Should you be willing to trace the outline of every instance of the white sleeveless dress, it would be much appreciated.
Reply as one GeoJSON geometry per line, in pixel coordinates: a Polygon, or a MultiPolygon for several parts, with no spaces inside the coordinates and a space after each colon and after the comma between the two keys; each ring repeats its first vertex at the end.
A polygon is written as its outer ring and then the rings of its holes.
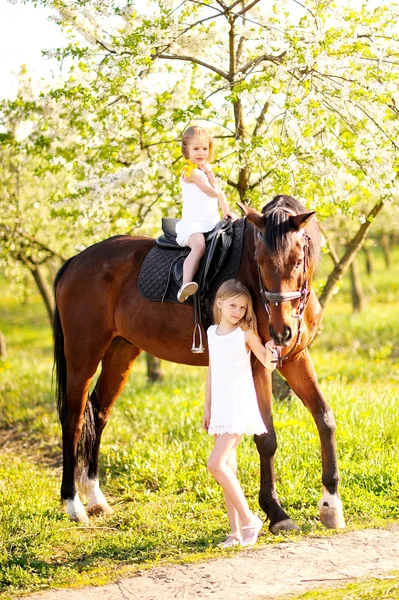
{"type": "Polygon", "coordinates": [[[267,432],[259,411],[251,366],[251,352],[247,352],[244,331],[239,327],[227,335],[217,335],[217,325],[211,325],[207,331],[211,371],[211,412],[210,425],[208,431],[210,435],[220,435],[225,433],[242,435],[243,434],[255,434],[259,435],[267,432]]]}
{"type": "Polygon", "coordinates": [[[182,176],[181,181],[183,206],[182,219],[176,224],[177,243],[182,246],[187,246],[188,238],[195,233],[205,233],[211,231],[220,220],[218,209],[218,202],[217,198],[212,198],[200,189],[196,184],[185,182],[182,176]]]}

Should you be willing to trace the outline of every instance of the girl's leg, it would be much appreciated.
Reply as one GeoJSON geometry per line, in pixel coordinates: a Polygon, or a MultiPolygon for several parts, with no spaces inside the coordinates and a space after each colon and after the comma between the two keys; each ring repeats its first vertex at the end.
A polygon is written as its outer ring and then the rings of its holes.
{"type": "Polygon", "coordinates": [[[203,233],[198,233],[191,235],[188,241],[188,245],[191,249],[190,253],[185,260],[183,266],[183,285],[193,281],[194,276],[198,268],[199,263],[205,251],[205,239],[203,233]]]}
{"type": "MultiPolygon", "coordinates": [[[[240,524],[240,520],[236,509],[233,503],[227,493],[223,490],[227,513],[227,514],[231,529],[231,535],[238,539],[242,538],[241,537],[240,524]]],[[[241,438],[238,438],[235,447],[231,451],[228,456],[227,461],[227,467],[231,470],[233,474],[237,477],[237,467],[236,448],[241,438]]]]}
{"type": "Polygon", "coordinates": [[[247,502],[238,480],[234,472],[228,467],[227,462],[231,451],[235,449],[242,438],[235,434],[224,434],[216,437],[215,444],[208,461],[208,469],[222,487],[225,494],[230,501],[237,513],[241,524],[247,526],[253,524],[254,516],[250,510],[247,502]]]}

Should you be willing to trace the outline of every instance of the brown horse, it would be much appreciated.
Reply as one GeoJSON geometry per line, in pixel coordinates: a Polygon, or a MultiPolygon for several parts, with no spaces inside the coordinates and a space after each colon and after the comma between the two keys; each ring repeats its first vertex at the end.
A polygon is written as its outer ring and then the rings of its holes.
{"type": "MultiPolygon", "coordinates": [[[[187,365],[204,366],[208,365],[208,354],[191,354],[193,319],[193,306],[150,302],[140,295],[137,285],[140,268],[146,255],[156,242],[152,238],[116,236],[88,248],[65,263],[57,275],[54,286],[56,299],[55,334],[55,360],[59,409],[63,439],[63,474],[61,498],[71,519],[86,522],[89,514],[113,512],[99,487],[98,470],[100,439],[114,403],[124,387],[133,363],[143,350],[162,359],[187,365]],[[80,499],[75,480],[79,447],[82,451],[86,468],[83,483],[88,500],[87,513],[80,499]],[[93,392],[89,397],[89,386],[101,361],[102,369],[93,392]]],[[[275,196],[261,213],[240,204],[246,215],[242,261],[237,278],[248,287],[253,297],[260,335],[264,342],[272,338],[282,349],[279,370],[313,416],[319,433],[321,445],[323,494],[319,504],[321,522],[329,528],[344,527],[342,506],[338,491],[339,477],[336,456],[334,415],[322,395],[307,347],[315,335],[320,319],[320,306],[311,287],[312,275],[320,253],[320,233],[311,213],[290,196],[275,196]]],[[[266,371],[258,360],[253,362],[253,373],[260,410],[269,433],[255,437],[261,465],[259,502],[270,521],[270,531],[298,529],[280,505],[275,488],[273,464],[277,445],[272,416],[272,392],[270,372],[266,371]]]]}

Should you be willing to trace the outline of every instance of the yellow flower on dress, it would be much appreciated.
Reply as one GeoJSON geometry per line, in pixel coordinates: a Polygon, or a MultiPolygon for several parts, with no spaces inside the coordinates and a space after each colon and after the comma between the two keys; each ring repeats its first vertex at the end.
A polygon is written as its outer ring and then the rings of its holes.
{"type": "Polygon", "coordinates": [[[194,163],[188,159],[185,159],[186,164],[185,165],[183,170],[186,177],[189,177],[191,174],[193,170],[198,168],[198,165],[194,163]]]}

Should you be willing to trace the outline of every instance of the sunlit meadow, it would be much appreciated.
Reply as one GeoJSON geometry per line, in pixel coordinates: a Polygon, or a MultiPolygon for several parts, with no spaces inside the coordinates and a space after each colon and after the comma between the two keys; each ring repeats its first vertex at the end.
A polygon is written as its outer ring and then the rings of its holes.
{"type": "MultiPolygon", "coordinates": [[[[90,527],[70,523],[59,506],[60,467],[60,433],[51,386],[52,355],[50,330],[41,300],[33,295],[24,306],[5,290],[0,307],[0,328],[7,338],[8,358],[0,362],[0,514],[0,597],[5,598],[48,587],[101,583],[155,564],[178,561],[186,562],[225,554],[216,547],[228,528],[221,491],[205,468],[212,441],[200,428],[206,370],[163,363],[164,381],[150,386],[146,381],[145,362],[140,359],[122,396],[117,402],[102,442],[102,487],[115,510],[113,516],[92,518],[90,527]]],[[[323,391],[333,408],[337,422],[337,446],[342,479],[341,492],[348,528],[383,526],[399,519],[398,431],[399,347],[399,312],[396,307],[399,294],[399,260],[389,273],[383,268],[382,257],[376,254],[376,272],[371,278],[362,273],[367,302],[364,312],[353,316],[346,282],[328,309],[321,332],[313,346],[312,353],[323,391]]],[[[319,523],[317,505],[321,490],[321,471],[319,441],[313,421],[296,397],[289,401],[275,403],[275,420],[279,445],[276,457],[277,489],[283,505],[302,530],[300,536],[329,535],[319,523]]],[[[260,511],[257,502],[259,467],[254,441],[246,439],[239,451],[240,477],[252,508],[260,511]]],[[[268,534],[266,526],[259,543],[266,544],[283,540],[268,534]]]]}

